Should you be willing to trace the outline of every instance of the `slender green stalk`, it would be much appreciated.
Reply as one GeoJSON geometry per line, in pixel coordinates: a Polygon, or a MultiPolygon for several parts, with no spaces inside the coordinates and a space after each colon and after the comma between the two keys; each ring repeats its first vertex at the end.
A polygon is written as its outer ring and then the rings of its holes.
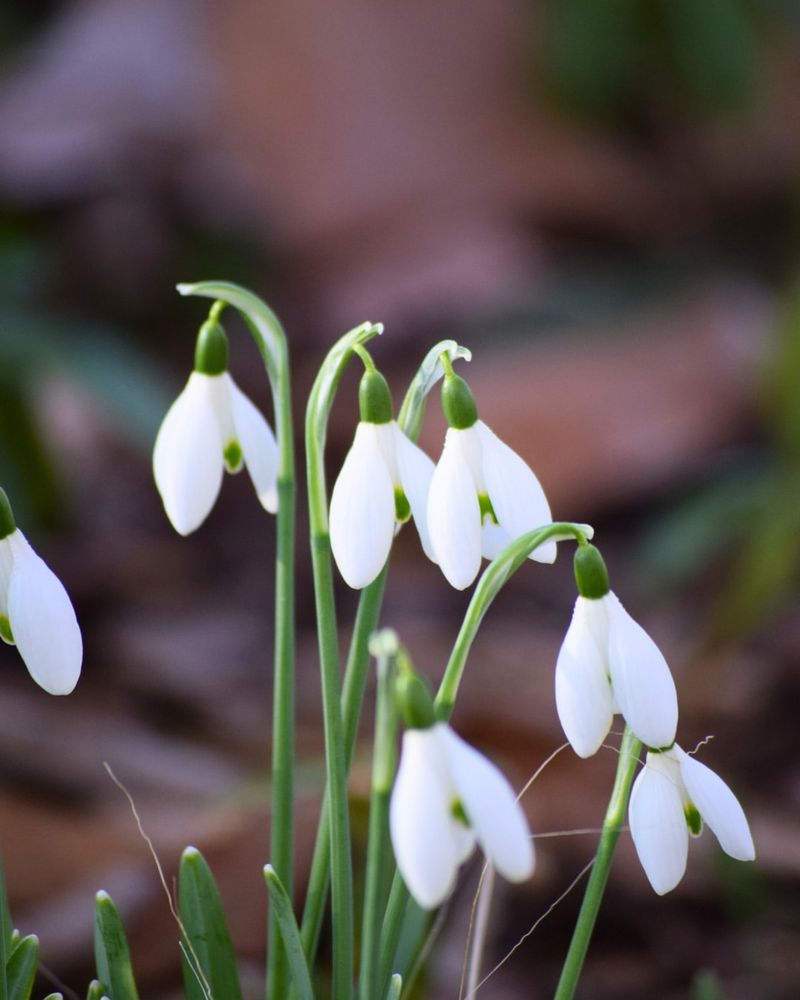
{"type": "MultiPolygon", "coordinates": [[[[376,628],[384,591],[387,573],[386,567],[376,580],[362,591],[345,671],[342,692],[342,712],[346,766],[348,773],[352,758],[368,672],[369,657],[368,638],[376,628]]],[[[328,793],[326,788],[321,811],[301,927],[301,937],[307,959],[311,963],[316,952],[327,896],[330,871],[330,834],[328,793]]]]}
{"type": "Polygon", "coordinates": [[[555,1000],[571,1000],[575,993],[608,878],[618,838],[624,824],[628,801],[641,747],[641,743],[626,725],[621,746],[615,780],[605,817],[596,855],[572,938],[555,995],[555,1000]]]}
{"type": "MultiPolygon", "coordinates": [[[[344,676],[342,691],[342,709],[346,762],[348,774],[354,748],[368,672],[368,639],[377,626],[388,570],[388,563],[376,580],[363,590],[360,598],[344,676]]],[[[330,834],[328,793],[326,789],[321,811],[301,926],[301,936],[308,962],[312,962],[318,943],[327,897],[330,868],[330,834]]],[[[416,441],[419,434],[428,394],[442,375],[441,354],[447,351],[451,358],[471,359],[470,352],[452,340],[443,340],[429,350],[410,384],[399,413],[398,424],[412,441],[416,441]]]]}
{"type": "Polygon", "coordinates": [[[327,505],[324,456],[328,417],[337,385],[355,344],[364,342],[382,331],[379,326],[363,324],[339,340],[328,354],[312,387],[306,414],[306,452],[309,513],[322,690],[330,839],[332,928],[333,932],[333,995],[336,1000],[349,1000],[352,992],[353,966],[353,919],[352,870],[347,793],[347,771],[340,687],[338,642],[327,505]]]}
{"type": "MultiPolygon", "coordinates": [[[[214,281],[177,286],[181,294],[206,296],[226,303],[241,311],[262,356],[273,395],[279,460],[277,483],[278,498],[275,590],[275,624],[273,690],[271,863],[290,899],[293,883],[294,688],[295,465],[290,376],[287,339],[278,318],[262,300],[245,289],[231,283],[214,281]]],[[[276,916],[271,906],[268,935],[267,997],[284,997],[287,990],[287,966],[276,916]]]]}
{"type": "MultiPolygon", "coordinates": [[[[585,541],[593,536],[593,528],[589,525],[566,522],[557,522],[531,531],[510,543],[485,569],[474,591],[455,642],[435,700],[437,717],[444,721],[448,720],[452,712],[469,653],[480,625],[491,604],[503,586],[537,547],[554,538],[585,541]]],[[[384,918],[382,957],[382,982],[388,981],[409,900],[408,890],[396,872],[384,918]]]]}
{"type": "Polygon", "coordinates": [[[362,925],[359,994],[360,1000],[373,1000],[379,993],[379,965],[380,919],[387,881],[387,851],[389,840],[389,804],[396,763],[397,711],[393,688],[395,663],[398,651],[397,636],[388,629],[374,637],[370,645],[374,655],[378,656],[378,685],[376,703],[372,780],[362,925]]]}

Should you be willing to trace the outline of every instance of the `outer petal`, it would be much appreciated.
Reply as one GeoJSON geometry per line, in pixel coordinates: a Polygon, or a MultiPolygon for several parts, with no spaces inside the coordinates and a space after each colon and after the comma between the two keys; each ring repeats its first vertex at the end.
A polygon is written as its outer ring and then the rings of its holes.
{"type": "Polygon", "coordinates": [[[577,754],[585,758],[594,754],[603,742],[611,726],[614,712],[613,696],[606,663],[592,629],[592,613],[597,602],[578,596],[571,622],[558,655],[555,677],[556,705],[560,721],[568,740],[577,754]]]}
{"type": "Polygon", "coordinates": [[[435,466],[429,456],[412,442],[395,424],[394,431],[395,457],[401,486],[409,502],[414,520],[424,552],[432,561],[436,561],[428,530],[427,509],[430,486],[435,466]]]}
{"type": "MultiPolygon", "coordinates": [[[[482,463],[483,475],[487,490],[499,522],[513,540],[536,528],[553,522],[549,505],[541,485],[533,472],[520,456],[493,433],[481,420],[476,424],[482,447],[482,463]]],[[[556,559],[557,549],[555,542],[549,542],[532,552],[531,558],[544,563],[551,563],[556,559]]]]}
{"type": "Polygon", "coordinates": [[[523,811],[510,784],[497,767],[484,756],[459,737],[443,722],[436,726],[446,751],[450,777],[471,825],[484,852],[503,876],[512,881],[522,881],[531,876],[534,866],[534,851],[530,831],[523,811]]]}
{"type": "Polygon", "coordinates": [[[678,717],[677,696],[673,679],[666,661],[654,641],[645,631],[624,609],[614,594],[610,593],[603,600],[607,604],[609,615],[609,668],[616,703],[634,734],[648,747],[659,748],[670,746],[674,742],[678,717]]]}
{"type": "Polygon", "coordinates": [[[435,558],[448,581],[457,589],[464,589],[472,583],[480,569],[481,557],[481,517],[476,487],[465,452],[465,444],[460,436],[470,432],[449,428],[446,435],[443,452],[431,479],[427,510],[430,539],[435,558]]]}
{"type": "Polygon", "coordinates": [[[731,856],[742,861],[749,861],[755,859],[755,850],[749,826],[742,807],[729,787],[715,772],[676,746],[675,750],[686,791],[705,822],[715,834],[724,851],[731,856]]]}
{"type": "Polygon", "coordinates": [[[390,803],[390,833],[398,868],[412,896],[423,908],[431,909],[439,905],[452,889],[464,846],[463,841],[456,841],[452,834],[450,812],[454,794],[449,782],[441,745],[435,727],[427,730],[407,730],[403,737],[401,760],[390,803]]]}
{"type": "Polygon", "coordinates": [[[223,373],[229,387],[232,417],[237,439],[242,449],[244,461],[260,502],[265,509],[272,513],[277,511],[278,502],[276,484],[278,464],[278,450],[273,432],[263,415],[238,387],[228,373],[223,373]]]}
{"type": "Polygon", "coordinates": [[[330,508],[330,533],[332,550],[341,574],[349,586],[358,589],[365,587],[375,579],[385,564],[393,541],[395,518],[394,487],[379,446],[374,424],[362,422],[357,427],[353,444],[345,460],[333,489],[330,508]]]}
{"type": "Polygon", "coordinates": [[[661,896],[680,883],[686,868],[689,838],[680,790],[680,772],[676,762],[665,755],[648,753],[645,768],[639,773],[632,790],[629,807],[629,825],[639,859],[654,890],[661,896]]]}
{"type": "Polygon", "coordinates": [[[14,563],[8,594],[8,616],[18,649],[33,679],[48,692],[55,695],[69,694],[74,688],[80,675],[83,651],[81,634],[72,604],[62,583],[43,561],[30,547],[21,532],[17,531],[10,538],[13,549],[14,563]]]}
{"type": "Polygon", "coordinates": [[[210,399],[213,387],[210,383],[211,377],[194,371],[190,376],[186,386],[168,411],[160,427],[154,447],[153,466],[155,481],[171,523],[180,534],[187,535],[196,529],[207,517],[217,497],[223,477],[222,441],[218,424],[210,399]]]}

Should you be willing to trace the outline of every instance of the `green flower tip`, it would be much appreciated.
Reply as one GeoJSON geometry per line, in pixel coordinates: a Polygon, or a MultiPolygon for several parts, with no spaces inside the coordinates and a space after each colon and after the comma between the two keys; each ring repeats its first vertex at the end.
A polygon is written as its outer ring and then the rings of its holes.
{"type": "Polygon", "coordinates": [[[228,340],[222,325],[214,318],[209,318],[200,328],[197,339],[195,353],[195,371],[207,375],[212,376],[221,374],[227,370],[228,362],[228,340]]]}
{"type": "Polygon", "coordinates": [[[473,426],[478,418],[477,407],[472,393],[465,380],[451,371],[446,371],[443,381],[441,398],[443,411],[449,427],[456,429],[467,429],[473,426]]]}
{"type": "Polygon", "coordinates": [[[361,421],[376,424],[385,424],[392,420],[393,406],[391,392],[387,382],[383,375],[373,367],[365,371],[361,379],[359,389],[359,404],[361,421]]]}
{"type": "Polygon", "coordinates": [[[578,545],[574,559],[574,571],[578,592],[583,598],[598,599],[609,593],[610,589],[607,571],[604,561],[599,551],[594,545],[588,544],[578,545]]]}
{"type": "Polygon", "coordinates": [[[396,682],[396,692],[400,711],[407,728],[426,729],[430,728],[436,721],[432,691],[426,679],[415,671],[409,665],[401,670],[396,682]]]}
{"type": "Polygon", "coordinates": [[[4,490],[0,487],[0,539],[5,538],[12,534],[16,531],[16,525],[12,509],[7,495],[4,490]]]}

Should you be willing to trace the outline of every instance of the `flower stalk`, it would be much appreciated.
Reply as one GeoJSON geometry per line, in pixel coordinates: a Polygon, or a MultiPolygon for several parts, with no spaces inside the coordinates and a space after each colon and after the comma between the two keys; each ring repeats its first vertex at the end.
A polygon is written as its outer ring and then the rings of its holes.
{"type": "MultiPolygon", "coordinates": [[[[229,282],[203,282],[177,286],[181,295],[196,295],[215,299],[209,318],[218,321],[222,303],[232,306],[242,314],[263,359],[273,396],[278,454],[277,491],[278,497],[276,555],[273,696],[271,864],[287,894],[291,899],[293,879],[294,703],[294,574],[295,550],[295,464],[290,375],[287,338],[278,317],[262,300],[245,289],[229,282]]],[[[287,992],[288,970],[276,913],[273,905],[270,909],[268,936],[267,996],[282,996],[287,992]]]]}
{"type": "Polygon", "coordinates": [[[624,823],[631,788],[642,745],[626,725],[621,745],[615,779],[608,805],[594,862],[576,924],[555,995],[553,1000],[571,1000],[576,990],[609,875],[617,842],[624,823]]]}

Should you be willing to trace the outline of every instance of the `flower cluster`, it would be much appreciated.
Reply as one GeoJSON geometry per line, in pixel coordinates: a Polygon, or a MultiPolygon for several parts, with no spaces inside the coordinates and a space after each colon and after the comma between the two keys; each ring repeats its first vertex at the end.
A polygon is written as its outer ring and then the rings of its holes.
{"type": "Polygon", "coordinates": [[[648,748],[645,766],[637,778],[630,798],[629,819],[634,845],[650,883],[660,895],[677,886],[686,868],[689,834],[699,835],[704,819],[728,854],[740,860],[752,860],[756,853],[743,810],[727,785],[711,770],[682,750],[675,741],[678,719],[678,703],[674,682],[663,654],[642,627],[633,620],[610,589],[605,565],[596,547],[581,544],[575,556],[575,575],[579,593],[571,622],[558,655],[555,678],[557,712],[567,739],[580,757],[589,757],[599,749],[611,726],[614,714],[619,712],[634,735],[648,748]]]}

